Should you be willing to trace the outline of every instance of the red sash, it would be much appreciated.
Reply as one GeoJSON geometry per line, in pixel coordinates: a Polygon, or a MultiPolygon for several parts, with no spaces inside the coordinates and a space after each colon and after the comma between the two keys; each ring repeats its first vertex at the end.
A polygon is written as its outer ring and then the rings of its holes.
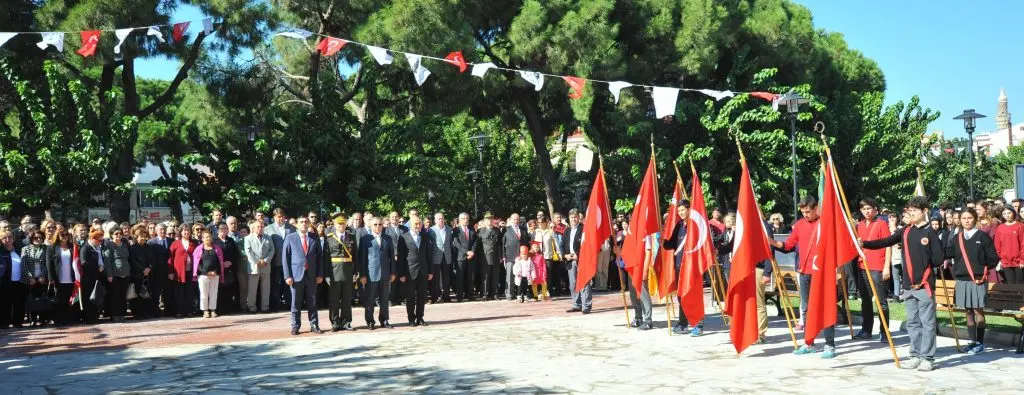
{"type": "MultiPolygon", "coordinates": [[[[959,240],[959,247],[969,274],[971,278],[972,282],[976,282],[975,276],[972,267],[971,263],[966,252],[964,244],[965,236],[965,232],[961,232],[959,240]]],[[[983,282],[986,280],[988,271],[986,270],[982,277],[983,282]]]]}
{"type": "MultiPolygon", "coordinates": [[[[908,275],[911,284],[915,284],[912,277],[914,271],[911,259],[910,259],[908,238],[910,230],[914,225],[906,227],[903,237],[903,244],[904,260],[906,265],[909,270],[908,275]]],[[[912,289],[916,289],[925,288],[929,296],[933,296],[933,294],[928,278],[931,274],[931,266],[929,265],[925,270],[920,284],[911,286],[912,289]]]]}

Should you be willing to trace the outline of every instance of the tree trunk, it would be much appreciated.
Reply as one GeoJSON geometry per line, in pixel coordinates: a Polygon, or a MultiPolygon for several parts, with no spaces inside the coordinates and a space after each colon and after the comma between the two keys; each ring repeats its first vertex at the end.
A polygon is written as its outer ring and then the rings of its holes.
{"type": "Polygon", "coordinates": [[[524,94],[520,89],[516,89],[515,97],[527,122],[530,132],[530,138],[536,153],[542,180],[544,184],[544,186],[549,215],[555,212],[556,208],[559,207],[558,188],[558,177],[552,165],[550,154],[546,146],[546,139],[548,132],[541,118],[540,112],[537,107],[536,102],[524,96],[524,94]]]}

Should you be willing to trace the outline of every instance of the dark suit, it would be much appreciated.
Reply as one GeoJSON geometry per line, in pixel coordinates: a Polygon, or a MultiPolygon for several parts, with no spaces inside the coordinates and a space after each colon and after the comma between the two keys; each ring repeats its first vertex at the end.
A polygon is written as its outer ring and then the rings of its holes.
{"type": "Polygon", "coordinates": [[[417,232],[418,242],[414,236],[414,232],[410,231],[402,235],[398,242],[398,262],[397,271],[405,298],[407,314],[410,323],[423,319],[427,293],[428,276],[434,272],[429,256],[433,241],[428,232],[417,232]],[[405,281],[401,281],[403,277],[405,281]]]}
{"type": "Polygon", "coordinates": [[[56,291],[56,299],[57,303],[54,304],[53,318],[56,324],[60,326],[70,324],[70,307],[68,302],[73,291],[75,274],[73,267],[75,262],[71,262],[71,266],[65,269],[62,260],[62,253],[66,252],[70,259],[73,255],[74,244],[69,243],[70,248],[64,249],[57,245],[46,245],[45,250],[44,259],[47,266],[47,270],[48,280],[53,284],[56,291]],[[72,280],[70,283],[61,283],[61,278],[66,276],[72,280]]]}
{"type": "Polygon", "coordinates": [[[431,282],[431,300],[435,302],[439,300],[448,301],[450,296],[452,287],[451,272],[451,268],[453,261],[452,227],[446,226],[443,229],[436,226],[430,228],[431,241],[432,239],[430,258],[435,276],[431,282]]]}
{"type": "MultiPolygon", "coordinates": [[[[573,308],[585,311],[591,310],[592,304],[592,296],[591,294],[592,280],[588,282],[580,292],[576,292],[576,280],[578,269],[578,261],[575,259],[565,259],[566,268],[568,272],[570,293],[573,308]]],[[[562,240],[562,247],[563,256],[570,254],[579,255],[583,231],[582,224],[578,224],[574,227],[571,226],[566,228],[562,240]]]]}
{"type": "Polygon", "coordinates": [[[455,284],[456,298],[460,301],[465,298],[474,299],[472,290],[474,282],[474,270],[473,259],[468,258],[467,253],[476,251],[477,239],[476,233],[472,228],[468,227],[458,227],[453,230],[452,237],[452,241],[456,257],[456,277],[455,284]]]}
{"type": "Polygon", "coordinates": [[[322,253],[319,241],[313,232],[307,232],[304,248],[301,233],[294,232],[286,236],[283,244],[282,263],[283,276],[286,280],[291,278],[294,283],[290,286],[291,300],[291,328],[297,331],[300,327],[300,314],[304,300],[306,303],[308,319],[311,327],[318,327],[318,319],[316,293],[317,286],[316,277],[322,277],[322,253]]]}
{"type": "Polygon", "coordinates": [[[394,247],[390,238],[385,234],[381,234],[379,244],[372,233],[365,236],[360,240],[359,255],[359,267],[358,272],[361,278],[366,278],[367,282],[363,287],[361,301],[365,310],[365,317],[367,324],[374,323],[373,316],[375,305],[379,298],[380,311],[378,317],[380,321],[389,321],[389,298],[391,278],[394,272],[394,247]]]}
{"type": "Polygon", "coordinates": [[[83,311],[83,321],[88,324],[94,324],[98,322],[99,314],[99,308],[93,303],[91,303],[89,299],[101,275],[99,261],[100,263],[100,252],[87,242],[80,249],[79,255],[81,268],[80,271],[80,294],[82,299],[83,311]]]}
{"type": "Polygon", "coordinates": [[[479,289],[482,297],[493,299],[497,293],[498,279],[500,275],[501,267],[501,233],[500,228],[494,227],[482,227],[478,233],[482,254],[481,259],[477,260],[479,269],[480,279],[480,284],[479,289]]]}
{"type": "Polygon", "coordinates": [[[512,289],[515,281],[515,277],[512,270],[516,258],[519,254],[520,246],[529,246],[530,242],[529,236],[524,228],[519,226],[517,236],[516,228],[510,225],[505,229],[502,240],[502,246],[505,275],[505,295],[510,301],[513,297],[512,289]]]}
{"type": "Polygon", "coordinates": [[[332,233],[325,237],[324,268],[327,269],[326,276],[329,288],[327,293],[328,297],[329,315],[333,328],[338,328],[345,324],[350,324],[352,320],[352,310],[353,276],[356,271],[355,252],[355,239],[352,233],[346,231],[342,234],[332,233]]]}
{"type": "Polygon", "coordinates": [[[151,239],[146,243],[152,247],[151,252],[154,265],[152,266],[149,278],[149,289],[152,297],[148,300],[150,310],[157,316],[161,315],[160,305],[166,306],[170,304],[171,295],[165,295],[164,292],[167,287],[167,279],[169,272],[169,268],[167,264],[160,264],[169,260],[169,250],[172,240],[165,237],[162,241],[157,238],[151,239]]]}

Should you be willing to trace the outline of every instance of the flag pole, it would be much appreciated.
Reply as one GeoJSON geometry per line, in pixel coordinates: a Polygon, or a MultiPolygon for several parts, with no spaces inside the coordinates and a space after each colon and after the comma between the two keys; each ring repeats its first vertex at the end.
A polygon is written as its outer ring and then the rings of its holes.
{"type": "MultiPolygon", "coordinates": [[[[711,283],[713,304],[719,313],[722,319],[724,324],[728,326],[728,322],[721,306],[720,300],[724,300],[724,294],[720,299],[719,295],[718,282],[715,278],[718,270],[717,265],[717,260],[711,257],[708,276],[711,283]]],[[[691,157],[689,161],[692,173],[697,173],[691,157]]],[[[681,179],[681,175],[679,173],[678,167],[676,167],[677,178],[681,179]]],[[[696,183],[696,179],[691,181],[696,183]]],[[[683,191],[683,192],[685,196],[685,191],[683,191]]]]}
{"type": "Polygon", "coordinates": [[[783,313],[794,345],[794,349],[798,349],[799,345],[796,336],[793,324],[792,322],[796,320],[796,315],[788,296],[788,290],[785,284],[785,278],[782,273],[773,255],[771,262],[774,274],[775,273],[779,291],[779,308],[783,313]]]}
{"type": "MultiPolygon", "coordinates": [[[[959,338],[958,329],[956,325],[954,316],[952,313],[952,309],[946,309],[949,314],[949,316],[953,330],[954,338],[956,346],[958,352],[963,352],[960,345],[959,338]]],[[[946,285],[946,280],[944,272],[946,268],[941,268],[937,271],[939,271],[940,277],[944,284],[943,288],[945,297],[950,299],[949,293],[949,289],[946,285]]]]}
{"type": "MultiPolygon", "coordinates": [[[[883,330],[887,339],[896,367],[900,369],[900,362],[893,343],[892,337],[885,314],[881,306],[880,297],[872,277],[870,274],[864,277],[867,277],[883,330]]],[[[849,207],[842,184],[833,167],[832,169],[834,181],[840,193],[841,200],[848,217],[852,218],[849,207]]],[[[820,130],[816,124],[816,129],[818,129],[826,153],[831,163],[831,152],[824,135],[824,124],[819,121],[820,130]]],[[[863,250],[858,246],[857,251],[863,261],[864,258],[863,250]]]]}
{"type": "MultiPolygon", "coordinates": [[[[840,288],[842,290],[843,298],[842,303],[843,309],[847,318],[847,324],[850,334],[851,340],[856,338],[853,330],[852,315],[849,308],[849,296],[847,284],[846,274],[844,270],[839,270],[846,264],[837,266],[837,274],[839,278],[840,288]]],[[[825,159],[820,153],[819,155],[821,166],[820,172],[821,176],[819,188],[823,188],[823,184],[826,170],[825,159]]],[[[852,218],[844,202],[840,203],[843,204],[844,210],[847,214],[848,218],[852,218]]],[[[832,171],[833,180],[837,180],[838,176],[832,171]]],[[[824,136],[822,132],[821,136],[824,145],[824,136]]],[[[823,124],[819,123],[817,124],[822,125],[821,129],[823,132],[823,124]]],[[[822,196],[818,196],[819,200],[823,197],[822,196]]],[[[816,130],[818,130],[818,125],[816,125],[816,130]]],[[[824,192],[819,191],[819,195],[824,192]]],[[[826,151],[828,150],[826,145],[826,151]]],[[[819,205],[819,211],[821,209],[819,205]]]]}
{"type": "MultiPolygon", "coordinates": [[[[626,321],[626,329],[631,328],[631,321],[629,315],[629,311],[626,296],[626,285],[624,279],[624,270],[616,265],[619,274],[620,286],[620,293],[622,297],[623,305],[626,321]]],[[[603,155],[598,151],[599,167],[599,171],[604,175],[603,162],[603,155]]],[[[604,177],[602,177],[602,186],[605,190],[607,196],[607,186],[604,177]]],[[[609,215],[608,221],[609,225],[609,229],[615,229],[612,226],[611,216],[609,215]]],[[[605,202],[608,206],[607,212],[611,214],[610,207],[610,202],[605,202]]]]}
{"type": "MultiPolygon", "coordinates": [[[[653,183],[654,189],[654,194],[656,199],[655,210],[657,225],[657,229],[662,229],[660,206],[660,195],[658,187],[658,182],[656,164],[654,170],[655,171],[653,183]]],[[[671,293],[666,295],[666,304],[665,304],[667,320],[667,325],[670,337],[672,334],[672,315],[671,311],[673,307],[672,297],[671,293]]],[[[652,163],[656,157],[653,138],[653,131],[650,136],[651,157],[652,163]]],[[[657,243],[652,243],[652,264],[650,268],[653,274],[654,266],[654,250],[655,244],[660,250],[661,240],[657,240],[657,243]]],[[[650,288],[652,282],[648,281],[648,287],[650,288]]],[[[659,234],[659,238],[665,236],[659,234]]],[[[657,283],[656,275],[655,277],[655,283],[657,283]]]]}

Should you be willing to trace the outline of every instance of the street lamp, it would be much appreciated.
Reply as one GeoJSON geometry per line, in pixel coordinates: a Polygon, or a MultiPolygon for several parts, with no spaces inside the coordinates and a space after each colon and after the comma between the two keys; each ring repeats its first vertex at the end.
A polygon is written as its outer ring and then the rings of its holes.
{"type": "Polygon", "coordinates": [[[808,100],[792,90],[791,89],[788,93],[784,94],[777,99],[774,104],[777,110],[781,111],[778,105],[785,105],[788,117],[790,121],[791,137],[791,152],[793,207],[793,221],[795,222],[799,216],[799,206],[797,166],[796,145],[795,135],[797,130],[795,126],[800,105],[808,103],[808,100]]]}
{"type": "Polygon", "coordinates": [[[482,193],[478,193],[478,188],[485,181],[482,172],[484,167],[483,158],[483,152],[491,138],[479,130],[476,133],[468,138],[473,142],[478,153],[478,163],[479,169],[476,167],[468,173],[474,181],[474,212],[475,218],[481,218],[480,205],[486,206],[486,203],[482,204],[481,201],[486,202],[486,198],[483,196],[486,192],[485,188],[482,193]]]}
{"type": "Polygon", "coordinates": [[[968,134],[969,140],[969,192],[969,197],[970,201],[974,201],[974,185],[973,181],[974,173],[974,152],[973,135],[976,126],[975,119],[981,118],[985,118],[986,116],[975,112],[975,109],[965,109],[961,115],[952,118],[956,120],[963,120],[966,133],[968,134]]]}

